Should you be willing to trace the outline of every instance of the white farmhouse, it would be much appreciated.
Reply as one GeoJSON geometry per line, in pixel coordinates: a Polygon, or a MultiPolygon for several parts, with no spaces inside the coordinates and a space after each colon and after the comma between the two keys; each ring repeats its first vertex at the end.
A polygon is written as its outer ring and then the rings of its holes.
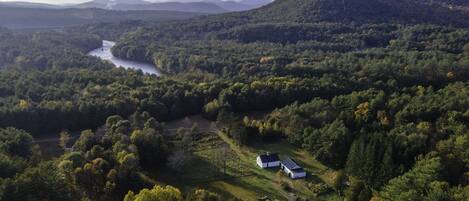
{"type": "Polygon", "coordinates": [[[285,172],[290,178],[295,179],[302,178],[306,177],[306,173],[302,167],[301,167],[294,161],[290,158],[287,157],[286,159],[281,161],[281,170],[285,172]]]}
{"type": "Polygon", "coordinates": [[[259,155],[257,158],[257,165],[262,168],[268,168],[279,167],[280,165],[280,160],[278,154],[274,153],[267,153],[265,154],[259,155]]]}

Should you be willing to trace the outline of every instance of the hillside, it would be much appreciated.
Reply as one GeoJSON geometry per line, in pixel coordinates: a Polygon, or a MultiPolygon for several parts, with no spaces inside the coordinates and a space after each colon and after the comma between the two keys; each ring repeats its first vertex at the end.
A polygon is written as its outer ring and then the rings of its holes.
{"type": "MultiPolygon", "coordinates": [[[[167,22],[129,21],[125,19],[175,19],[172,11],[122,11],[99,9],[26,9],[6,7],[0,11],[0,22],[35,26],[39,23],[66,25],[99,22],[60,30],[0,30],[0,201],[108,201],[113,200],[136,201],[146,200],[197,201],[253,200],[382,201],[469,201],[469,28],[466,23],[467,15],[462,7],[451,4],[459,1],[431,0],[278,0],[273,3],[251,11],[199,16],[194,18],[167,22]],[[146,62],[145,69],[119,68],[121,62],[109,61],[109,43],[102,40],[118,41],[111,51],[115,57],[146,62]],[[267,153],[277,153],[283,161],[281,167],[265,169],[263,157],[267,153]],[[153,67],[162,72],[161,76],[143,73],[153,67]],[[105,56],[96,58],[96,51],[105,56]],[[306,178],[293,178],[302,175],[306,178]]],[[[188,13],[175,12],[182,18],[188,13]]],[[[245,0],[253,3],[265,0],[245,0]]]]}
{"type": "Polygon", "coordinates": [[[41,3],[35,3],[18,1],[14,2],[0,2],[0,6],[4,7],[46,9],[61,9],[84,8],[88,9],[95,8],[111,10],[144,10],[167,11],[189,12],[198,13],[214,14],[219,13],[225,13],[235,11],[244,11],[253,9],[269,3],[271,0],[260,0],[254,1],[250,0],[236,1],[212,0],[190,1],[174,1],[154,2],[142,0],[93,0],[76,4],[69,4],[61,5],[41,3]]]}
{"type": "MultiPolygon", "coordinates": [[[[352,27],[365,24],[375,24],[379,26],[383,24],[401,25],[406,26],[422,24],[461,27],[469,27],[469,13],[461,10],[453,10],[439,4],[429,4],[421,1],[399,0],[386,1],[382,0],[350,0],[346,1],[330,0],[279,0],[260,8],[248,11],[207,16],[179,22],[147,26],[146,31],[132,34],[132,38],[126,38],[120,42],[134,45],[139,44],[149,44],[154,39],[155,41],[162,40],[162,36],[176,40],[181,38],[188,39],[205,39],[213,37],[220,39],[232,39],[246,42],[265,41],[288,43],[316,38],[314,33],[320,31],[310,24],[336,23],[352,27]],[[146,40],[142,41],[140,37],[146,40]]],[[[340,33],[352,31],[339,27],[333,27],[339,30],[330,30],[326,27],[325,33],[329,31],[340,33]]],[[[387,32],[380,34],[390,35],[389,30],[379,30],[387,32]]]]}
{"type": "Polygon", "coordinates": [[[252,9],[257,7],[256,5],[252,5],[246,4],[242,2],[230,1],[211,0],[209,0],[205,1],[219,6],[226,10],[233,11],[243,11],[252,9]]]}
{"type": "Polygon", "coordinates": [[[428,0],[418,0],[424,3],[429,3],[445,5],[455,7],[460,6],[465,7],[469,7],[469,1],[463,0],[432,0],[434,1],[428,0]]]}
{"type": "MultiPolygon", "coordinates": [[[[307,150],[319,161],[333,170],[342,170],[350,176],[351,185],[344,194],[347,200],[432,200],[467,200],[468,196],[452,192],[468,192],[469,184],[467,160],[461,164],[463,157],[451,157],[454,140],[461,140],[465,147],[469,147],[467,131],[468,113],[468,99],[459,97],[466,92],[469,75],[469,14],[462,9],[454,9],[444,3],[406,0],[278,0],[270,4],[251,11],[201,17],[184,21],[147,25],[121,37],[112,52],[116,57],[151,62],[167,75],[198,82],[203,91],[221,90],[217,97],[203,106],[203,114],[207,118],[219,121],[224,118],[228,125],[227,133],[240,144],[248,146],[286,139],[292,144],[307,150]],[[259,118],[250,118],[248,114],[265,112],[269,115],[259,118]],[[209,86],[211,78],[220,83],[231,82],[224,86],[209,86]],[[430,174],[422,175],[422,170],[430,170],[430,174]],[[440,182],[441,186],[433,188],[429,186],[440,182]]],[[[295,194],[301,194],[301,187],[293,187],[295,194]]],[[[317,177],[321,173],[315,172],[312,177],[317,177]]],[[[236,185],[231,190],[240,186],[236,185]]]]}
{"type": "Polygon", "coordinates": [[[61,27],[67,27],[93,23],[108,22],[116,22],[130,20],[159,21],[178,20],[191,18],[201,14],[194,13],[170,11],[115,11],[100,9],[58,9],[30,8],[5,7],[0,6],[0,26],[11,28],[38,28],[61,27]]]}
{"type": "Polygon", "coordinates": [[[154,10],[177,11],[184,12],[205,13],[224,13],[229,11],[215,4],[203,2],[191,2],[187,3],[171,2],[163,2],[161,3],[139,4],[116,4],[111,7],[111,9],[118,10],[154,10]]]}
{"type": "Polygon", "coordinates": [[[41,3],[24,2],[20,1],[13,1],[11,2],[0,2],[0,6],[10,7],[27,8],[60,8],[61,6],[49,4],[41,3]]]}
{"type": "Polygon", "coordinates": [[[225,9],[225,10],[236,11],[244,11],[253,9],[258,8],[264,5],[268,4],[272,2],[271,0],[250,0],[232,1],[212,0],[205,0],[205,2],[209,2],[217,5],[225,9]]]}
{"type": "Polygon", "coordinates": [[[190,12],[199,13],[223,13],[228,11],[217,5],[213,3],[205,2],[168,2],[152,3],[148,1],[142,1],[144,0],[136,1],[120,1],[98,0],[91,1],[71,6],[69,7],[76,8],[97,8],[113,10],[145,10],[168,11],[190,12]]]}
{"type": "Polygon", "coordinates": [[[390,1],[380,0],[350,0],[346,1],[330,0],[279,0],[260,8],[248,11],[200,17],[192,20],[169,24],[163,24],[156,27],[149,27],[149,29],[155,28],[156,32],[171,32],[177,29],[176,33],[172,33],[177,37],[183,35],[193,35],[190,37],[196,37],[205,36],[204,33],[215,32],[222,32],[239,26],[248,24],[271,23],[321,23],[325,22],[334,23],[379,24],[383,23],[392,24],[412,25],[421,24],[429,24],[460,27],[469,27],[469,13],[461,10],[451,10],[450,8],[436,4],[429,4],[421,2],[409,0],[394,0],[390,1]]]}
{"type": "Polygon", "coordinates": [[[333,0],[283,0],[276,1],[260,9],[252,11],[245,14],[254,20],[261,21],[271,21],[283,22],[287,21],[294,22],[317,22],[321,21],[340,22],[377,23],[391,23],[412,24],[423,23],[438,24],[460,26],[469,26],[468,18],[469,14],[461,11],[452,10],[446,7],[435,4],[430,5],[422,2],[407,0],[349,0],[345,1],[333,0]]]}

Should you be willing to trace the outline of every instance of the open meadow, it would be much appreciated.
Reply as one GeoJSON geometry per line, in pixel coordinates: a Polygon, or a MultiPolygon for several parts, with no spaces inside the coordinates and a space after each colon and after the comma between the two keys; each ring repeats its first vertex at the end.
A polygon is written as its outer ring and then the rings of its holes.
{"type": "Polygon", "coordinates": [[[323,165],[312,157],[308,152],[293,146],[284,141],[272,143],[260,143],[250,146],[240,146],[212,123],[197,116],[193,116],[167,125],[173,136],[175,144],[181,143],[182,139],[177,133],[175,127],[191,129],[191,124],[196,123],[198,132],[191,143],[191,157],[184,165],[176,170],[168,169],[155,171],[155,174],[149,174],[162,184],[172,185],[182,189],[203,188],[214,191],[223,195],[243,200],[294,200],[298,198],[318,200],[340,200],[331,186],[336,172],[323,165]],[[291,156],[307,171],[308,175],[305,179],[293,180],[287,177],[277,169],[262,169],[256,165],[256,157],[264,152],[279,153],[281,157],[291,156]]]}

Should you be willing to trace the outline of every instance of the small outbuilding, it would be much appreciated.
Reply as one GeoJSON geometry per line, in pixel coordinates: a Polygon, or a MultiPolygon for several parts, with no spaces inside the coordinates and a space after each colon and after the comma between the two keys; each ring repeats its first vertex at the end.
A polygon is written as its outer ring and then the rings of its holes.
{"type": "Polygon", "coordinates": [[[287,174],[290,178],[295,179],[302,178],[306,177],[306,173],[303,168],[298,165],[293,159],[287,157],[286,159],[281,161],[281,170],[287,174]]]}
{"type": "Polygon", "coordinates": [[[266,154],[259,155],[257,158],[257,165],[262,168],[270,168],[279,167],[280,165],[280,159],[278,154],[274,153],[264,153],[266,154]]]}

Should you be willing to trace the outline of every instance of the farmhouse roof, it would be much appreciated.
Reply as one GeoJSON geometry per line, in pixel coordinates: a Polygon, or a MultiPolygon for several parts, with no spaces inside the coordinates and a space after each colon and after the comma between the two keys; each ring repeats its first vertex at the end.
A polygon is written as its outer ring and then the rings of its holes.
{"type": "Polygon", "coordinates": [[[282,163],[283,165],[290,170],[302,170],[302,168],[292,159],[288,157],[286,158],[282,161],[282,163]]]}
{"type": "Polygon", "coordinates": [[[265,154],[259,155],[260,158],[263,163],[273,162],[278,161],[280,160],[278,154],[276,153],[267,153],[265,154]]]}

